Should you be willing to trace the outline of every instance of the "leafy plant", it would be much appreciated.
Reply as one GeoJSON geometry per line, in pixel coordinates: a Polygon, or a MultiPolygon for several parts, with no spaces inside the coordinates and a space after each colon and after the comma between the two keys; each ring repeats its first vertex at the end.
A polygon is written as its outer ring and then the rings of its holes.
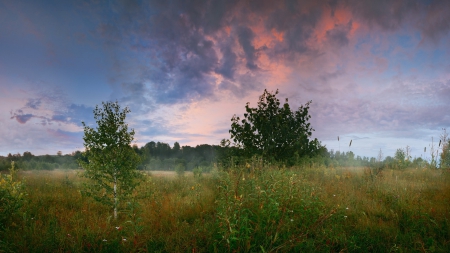
{"type": "Polygon", "coordinates": [[[9,170],[9,175],[4,175],[0,174],[0,230],[4,229],[6,225],[23,204],[25,195],[24,184],[20,181],[16,180],[17,169],[15,167],[15,161],[11,161],[11,166],[9,170]]]}
{"type": "Polygon", "coordinates": [[[312,187],[298,175],[291,171],[279,170],[268,170],[261,174],[258,168],[251,172],[247,172],[248,165],[244,168],[239,167],[222,173],[218,186],[220,191],[217,200],[217,219],[220,238],[217,243],[223,248],[227,248],[229,252],[265,252],[288,251],[297,251],[297,247],[306,241],[308,237],[318,232],[325,221],[331,217],[335,210],[327,211],[323,204],[315,195],[316,188],[312,187]]]}
{"type": "Polygon", "coordinates": [[[138,179],[140,175],[136,169],[139,162],[139,157],[135,152],[130,145],[134,138],[135,133],[133,129],[128,133],[128,126],[125,122],[126,116],[130,111],[127,107],[122,111],[117,101],[115,103],[111,102],[102,102],[103,108],[96,107],[93,112],[97,125],[97,129],[87,126],[83,121],[84,131],[84,145],[86,150],[84,154],[88,161],[79,160],[80,166],[85,169],[82,176],[90,179],[82,193],[91,196],[96,200],[113,208],[114,212],[114,218],[117,219],[117,215],[120,199],[129,196],[138,184],[138,179]]]}
{"type": "Polygon", "coordinates": [[[175,170],[178,176],[183,176],[185,172],[185,165],[181,163],[180,163],[175,166],[175,170]]]}
{"type": "Polygon", "coordinates": [[[262,155],[265,159],[283,161],[288,160],[296,151],[300,157],[314,155],[321,145],[317,139],[310,140],[313,129],[308,121],[311,117],[309,114],[309,108],[311,101],[302,106],[296,111],[291,111],[288,100],[280,108],[280,102],[276,96],[278,94],[278,90],[273,94],[264,89],[264,93],[259,97],[258,106],[255,108],[250,107],[248,102],[245,107],[244,120],[235,115],[231,118],[232,123],[230,132],[231,138],[238,147],[242,148],[245,156],[250,157],[256,154],[262,155]]]}

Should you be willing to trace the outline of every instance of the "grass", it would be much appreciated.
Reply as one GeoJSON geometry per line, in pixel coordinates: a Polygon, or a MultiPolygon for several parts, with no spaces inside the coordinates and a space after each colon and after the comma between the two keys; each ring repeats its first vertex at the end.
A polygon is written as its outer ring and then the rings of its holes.
{"type": "Polygon", "coordinates": [[[249,168],[235,168],[226,172],[216,172],[197,177],[187,173],[183,176],[162,172],[146,177],[129,202],[123,201],[127,207],[116,222],[112,217],[112,211],[90,199],[81,197],[82,179],[78,178],[75,171],[21,172],[20,177],[25,181],[27,194],[25,204],[5,230],[0,232],[0,252],[200,252],[450,252],[450,174],[437,170],[424,170],[384,171],[375,178],[362,168],[265,168],[253,167],[249,168]]]}

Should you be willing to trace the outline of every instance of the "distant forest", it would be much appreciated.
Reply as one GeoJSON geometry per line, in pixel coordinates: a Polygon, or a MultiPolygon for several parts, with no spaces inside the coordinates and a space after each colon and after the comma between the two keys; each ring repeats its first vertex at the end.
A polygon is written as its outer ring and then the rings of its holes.
{"type": "MultiPolygon", "coordinates": [[[[193,147],[189,146],[182,146],[176,141],[172,147],[167,143],[151,141],[141,147],[134,145],[133,148],[137,154],[141,157],[141,162],[137,169],[142,170],[163,170],[174,171],[176,170],[191,171],[195,169],[200,169],[204,172],[208,172],[215,166],[227,168],[231,166],[240,165],[253,161],[258,160],[258,158],[246,159],[239,155],[238,148],[221,145],[214,145],[204,144],[193,147]]],[[[313,157],[300,157],[293,155],[290,161],[284,162],[295,166],[304,166],[321,165],[327,167],[346,166],[351,167],[358,166],[381,167],[397,168],[398,169],[409,167],[423,167],[429,165],[427,161],[421,158],[414,158],[406,157],[403,150],[399,149],[394,156],[388,156],[384,157],[380,152],[378,158],[356,156],[352,151],[346,152],[341,152],[332,150],[328,151],[324,146],[320,153],[313,157]]],[[[15,162],[16,167],[22,170],[43,170],[66,169],[79,169],[78,159],[85,159],[81,152],[77,151],[63,155],[60,151],[55,155],[46,155],[36,156],[27,151],[22,154],[9,154],[5,157],[0,155],[0,171],[4,171],[9,169],[11,165],[11,160],[15,162]]]]}
{"type": "MultiPolygon", "coordinates": [[[[219,161],[218,157],[227,148],[216,145],[212,145],[204,144],[195,146],[197,147],[185,146],[181,147],[179,143],[175,142],[172,148],[168,143],[151,141],[139,148],[136,144],[132,147],[141,158],[141,163],[138,168],[140,170],[175,170],[176,165],[181,166],[186,170],[191,170],[197,167],[204,167],[207,171],[215,162],[219,161]]],[[[55,155],[46,155],[36,156],[27,151],[22,154],[9,154],[6,157],[0,156],[0,170],[8,170],[13,160],[18,168],[24,170],[42,170],[65,169],[79,169],[78,160],[85,159],[81,151],[75,151],[70,154],[63,155],[60,151],[55,155]]]]}

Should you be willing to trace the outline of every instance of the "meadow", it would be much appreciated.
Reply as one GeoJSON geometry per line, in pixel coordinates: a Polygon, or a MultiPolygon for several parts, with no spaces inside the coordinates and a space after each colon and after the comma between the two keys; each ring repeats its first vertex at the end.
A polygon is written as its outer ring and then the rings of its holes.
{"type": "Polygon", "coordinates": [[[121,199],[124,207],[117,220],[112,219],[112,210],[80,194],[83,181],[74,170],[36,171],[19,171],[18,178],[24,183],[26,195],[22,206],[11,218],[4,230],[0,232],[0,252],[450,252],[450,173],[444,170],[428,169],[385,170],[375,176],[369,168],[358,167],[328,168],[322,166],[302,167],[278,167],[255,163],[240,167],[221,169],[215,168],[210,173],[177,175],[173,172],[150,172],[142,176],[143,180],[130,199],[121,199]]]}

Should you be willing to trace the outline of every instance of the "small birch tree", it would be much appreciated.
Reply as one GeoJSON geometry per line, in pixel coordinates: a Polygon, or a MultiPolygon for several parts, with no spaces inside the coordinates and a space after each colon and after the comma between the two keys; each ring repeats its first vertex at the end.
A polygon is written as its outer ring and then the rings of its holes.
{"type": "Polygon", "coordinates": [[[95,129],[82,122],[84,129],[84,138],[83,136],[85,151],[83,154],[85,160],[79,159],[80,166],[85,169],[83,177],[90,179],[82,193],[92,197],[96,200],[113,208],[114,212],[114,220],[117,216],[120,199],[129,196],[138,184],[139,173],[136,169],[139,162],[139,157],[131,147],[131,143],[134,138],[135,130],[128,131],[128,126],[125,122],[126,114],[130,112],[129,107],[121,110],[117,101],[115,102],[102,102],[102,108],[96,106],[93,112],[97,125],[95,129]]]}

